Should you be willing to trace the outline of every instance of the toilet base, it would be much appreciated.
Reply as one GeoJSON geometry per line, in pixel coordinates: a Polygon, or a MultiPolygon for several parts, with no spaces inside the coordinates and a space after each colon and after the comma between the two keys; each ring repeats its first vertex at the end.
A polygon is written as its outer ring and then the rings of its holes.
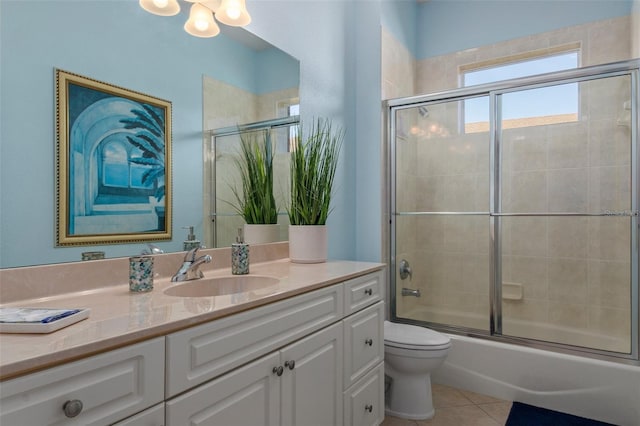
{"type": "Polygon", "coordinates": [[[385,408],[385,413],[391,416],[413,420],[427,420],[433,418],[435,411],[433,406],[430,374],[425,375],[411,376],[404,375],[400,378],[391,376],[392,380],[390,388],[390,393],[388,403],[385,408]]]}
{"type": "Polygon", "coordinates": [[[406,419],[413,420],[429,420],[433,418],[435,414],[435,410],[433,408],[430,413],[417,414],[413,413],[409,413],[397,412],[392,410],[385,406],[385,414],[389,416],[406,419]]]}

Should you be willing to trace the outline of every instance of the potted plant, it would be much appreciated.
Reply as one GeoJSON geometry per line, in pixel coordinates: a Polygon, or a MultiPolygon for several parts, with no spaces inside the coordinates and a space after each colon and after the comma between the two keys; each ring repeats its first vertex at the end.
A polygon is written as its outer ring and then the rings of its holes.
{"type": "Polygon", "coordinates": [[[290,196],[288,214],[290,223],[289,230],[289,248],[291,261],[297,263],[319,263],[327,260],[327,235],[326,222],[331,210],[331,199],[334,180],[339,154],[344,136],[344,130],[333,128],[330,119],[317,119],[306,137],[303,137],[303,128],[299,125],[298,132],[298,138],[299,142],[291,154],[290,167],[290,196]]]}
{"type": "Polygon", "coordinates": [[[241,190],[231,187],[235,198],[234,208],[244,219],[246,223],[244,229],[244,242],[251,244],[266,243],[278,240],[279,229],[277,224],[278,212],[273,192],[273,169],[274,151],[269,132],[261,132],[262,138],[254,133],[241,133],[240,155],[236,162],[240,173],[241,190]]]}

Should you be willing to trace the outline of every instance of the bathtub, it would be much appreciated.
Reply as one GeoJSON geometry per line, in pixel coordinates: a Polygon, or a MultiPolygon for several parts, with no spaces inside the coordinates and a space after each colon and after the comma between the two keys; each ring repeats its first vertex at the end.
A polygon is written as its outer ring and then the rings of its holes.
{"type": "Polygon", "coordinates": [[[484,394],[509,401],[517,401],[623,426],[640,426],[640,366],[636,366],[564,354],[516,345],[458,335],[448,334],[452,342],[450,353],[442,366],[432,374],[433,382],[484,394]]]}

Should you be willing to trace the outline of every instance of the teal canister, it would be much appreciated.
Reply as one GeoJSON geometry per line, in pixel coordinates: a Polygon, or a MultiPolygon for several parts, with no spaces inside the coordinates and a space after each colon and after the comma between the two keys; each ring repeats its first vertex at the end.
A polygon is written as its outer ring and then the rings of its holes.
{"type": "Polygon", "coordinates": [[[236,239],[236,243],[233,243],[231,248],[232,260],[232,274],[236,275],[240,275],[249,274],[249,244],[244,243],[241,230],[239,230],[238,236],[236,239]]]}
{"type": "Polygon", "coordinates": [[[129,258],[129,287],[131,292],[148,292],[153,290],[153,268],[154,260],[152,256],[135,256],[129,258]]]}

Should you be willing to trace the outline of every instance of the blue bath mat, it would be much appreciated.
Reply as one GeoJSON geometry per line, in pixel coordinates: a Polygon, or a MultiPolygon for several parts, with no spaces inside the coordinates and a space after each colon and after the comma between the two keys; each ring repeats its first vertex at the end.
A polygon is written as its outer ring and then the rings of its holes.
{"type": "Polygon", "coordinates": [[[613,425],[564,413],[550,410],[514,401],[505,426],[613,426],[613,425]]]}

